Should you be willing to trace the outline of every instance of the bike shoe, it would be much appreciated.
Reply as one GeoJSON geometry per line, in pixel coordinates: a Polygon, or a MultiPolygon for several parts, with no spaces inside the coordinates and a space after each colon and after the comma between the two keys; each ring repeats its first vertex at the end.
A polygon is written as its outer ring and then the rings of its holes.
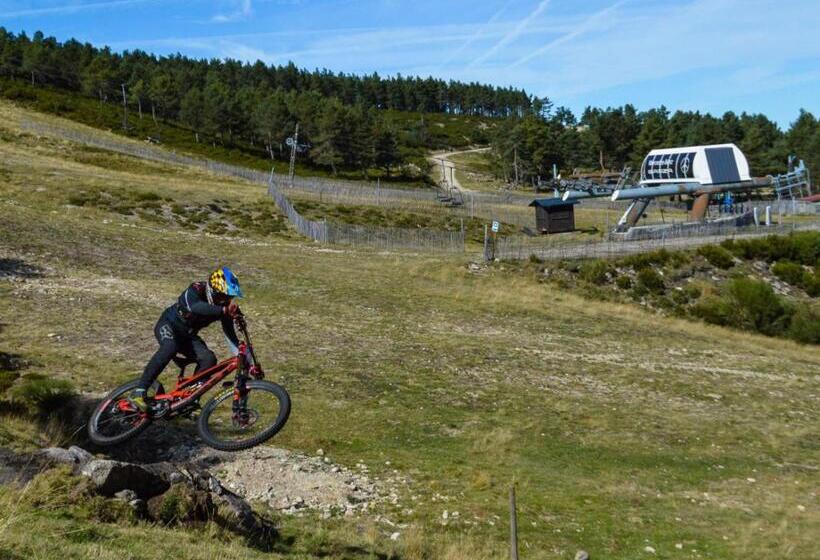
{"type": "Polygon", "coordinates": [[[151,399],[148,398],[144,389],[135,389],[128,398],[128,402],[141,412],[150,414],[152,411],[152,406],[151,399]]]}

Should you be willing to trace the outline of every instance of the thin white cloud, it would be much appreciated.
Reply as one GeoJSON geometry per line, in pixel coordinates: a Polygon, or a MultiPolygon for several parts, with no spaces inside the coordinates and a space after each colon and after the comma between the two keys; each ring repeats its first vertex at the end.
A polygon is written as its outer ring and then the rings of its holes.
{"type": "Polygon", "coordinates": [[[538,49],[520,58],[512,64],[512,67],[516,67],[544,54],[550,50],[560,45],[568,42],[584,34],[597,29],[611,25],[610,15],[628,0],[622,0],[590,16],[579,24],[576,28],[569,32],[562,35],[538,49]]]}
{"type": "Polygon", "coordinates": [[[508,0],[502,7],[493,14],[489,20],[482,25],[463,43],[456,50],[451,52],[444,60],[440,62],[436,69],[438,70],[450,63],[470,46],[478,40],[487,37],[490,31],[490,27],[501,17],[515,0],[508,0]]]}
{"type": "Polygon", "coordinates": [[[250,17],[253,13],[252,0],[239,0],[239,4],[236,10],[227,14],[218,14],[212,17],[210,21],[213,23],[226,23],[244,20],[250,17]]]}
{"type": "Polygon", "coordinates": [[[518,22],[519,23],[487,51],[483,54],[472,61],[467,67],[477,66],[495,54],[503,48],[515,40],[526,30],[528,26],[544,12],[550,3],[550,0],[541,0],[535,9],[526,17],[518,22]]]}
{"type": "Polygon", "coordinates": [[[4,12],[0,13],[0,17],[7,18],[18,18],[42,16],[65,14],[114,8],[154,2],[158,2],[160,0],[109,0],[111,1],[95,2],[80,4],[73,4],[40,8],[34,8],[4,12]]]}

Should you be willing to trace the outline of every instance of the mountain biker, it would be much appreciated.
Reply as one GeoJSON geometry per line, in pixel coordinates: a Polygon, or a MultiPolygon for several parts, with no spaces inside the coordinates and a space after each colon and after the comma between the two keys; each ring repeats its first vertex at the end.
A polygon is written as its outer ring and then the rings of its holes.
{"type": "Polygon", "coordinates": [[[196,361],[196,373],[214,366],[217,362],[216,357],[198,334],[201,329],[217,321],[221,322],[223,332],[234,354],[238,353],[239,344],[233,320],[241,315],[238,305],[231,300],[235,297],[243,297],[237,276],[227,267],[221,267],[214,271],[206,282],[193,282],[179,297],[177,302],[165,309],[155,326],[154,333],[159,343],[159,347],[146,366],[137,386],[128,400],[142,412],[151,412],[151,400],[145,393],[177,353],[196,361]]]}

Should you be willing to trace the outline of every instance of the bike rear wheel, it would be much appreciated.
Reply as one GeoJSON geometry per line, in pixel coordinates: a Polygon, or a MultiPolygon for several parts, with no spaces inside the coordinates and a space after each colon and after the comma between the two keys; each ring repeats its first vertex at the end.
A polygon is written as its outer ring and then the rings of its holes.
{"type": "MultiPolygon", "coordinates": [[[[108,446],[120,444],[136,436],[148,427],[152,421],[149,415],[140,412],[125,402],[128,396],[139,384],[139,380],[134,380],[119,387],[110,392],[98,405],[93,412],[88,423],[88,435],[92,442],[100,446],[108,446]]],[[[158,393],[164,393],[163,387],[158,383],[154,383],[149,391],[149,396],[158,393]]]]}
{"type": "Polygon", "coordinates": [[[216,449],[226,451],[237,451],[258,445],[271,438],[283,428],[288,419],[291,408],[290,397],[284,388],[274,383],[250,379],[246,384],[248,392],[245,409],[237,412],[233,411],[233,389],[223,392],[205,404],[198,419],[198,431],[205,443],[216,449]]]}

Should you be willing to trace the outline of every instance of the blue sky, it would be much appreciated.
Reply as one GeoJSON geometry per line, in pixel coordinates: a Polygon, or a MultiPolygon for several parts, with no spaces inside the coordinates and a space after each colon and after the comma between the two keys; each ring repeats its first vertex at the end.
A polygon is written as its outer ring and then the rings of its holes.
{"type": "Polygon", "coordinates": [[[158,54],[181,53],[194,57],[225,57],[279,64],[292,60],[299,66],[357,73],[418,75],[516,86],[580,113],[586,105],[603,106],[634,103],[640,110],[664,104],[671,109],[700,110],[720,114],[727,110],[765,113],[784,127],[796,117],[801,107],[820,115],[820,0],[495,0],[489,1],[369,0],[0,0],[0,25],[13,32],[41,30],[62,40],[72,37],[119,50],[140,48],[158,54]]]}

